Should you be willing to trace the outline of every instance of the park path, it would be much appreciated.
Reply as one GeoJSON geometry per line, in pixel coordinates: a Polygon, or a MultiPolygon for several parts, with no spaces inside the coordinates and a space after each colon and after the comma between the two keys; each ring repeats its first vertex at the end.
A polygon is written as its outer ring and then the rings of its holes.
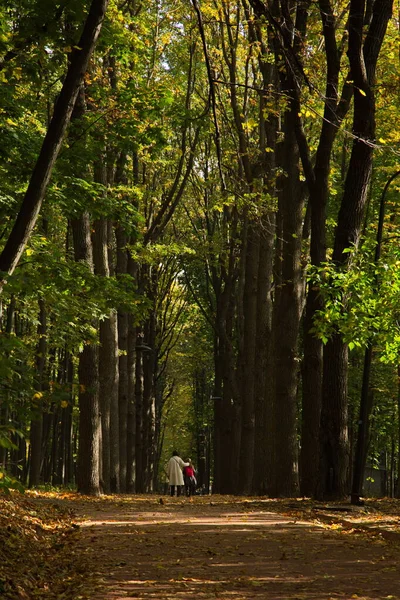
{"type": "Polygon", "coordinates": [[[74,502],[74,510],[80,525],[79,550],[85,552],[102,581],[101,586],[92,596],[93,600],[119,600],[130,598],[145,600],[254,600],[345,600],[357,598],[361,600],[400,600],[400,547],[394,540],[387,540],[375,534],[304,520],[268,511],[268,503],[239,501],[195,497],[193,501],[147,496],[126,496],[118,501],[74,502]]]}

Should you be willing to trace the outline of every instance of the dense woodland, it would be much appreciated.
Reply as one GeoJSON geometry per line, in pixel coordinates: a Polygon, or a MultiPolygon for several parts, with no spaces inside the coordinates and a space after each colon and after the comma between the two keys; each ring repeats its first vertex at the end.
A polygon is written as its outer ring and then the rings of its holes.
{"type": "Polygon", "coordinates": [[[199,485],[218,493],[344,498],[361,501],[366,463],[387,469],[386,495],[400,495],[399,349],[400,344],[399,161],[399,22],[393,0],[91,0],[1,0],[0,5],[0,269],[2,273],[0,328],[0,487],[75,485],[84,494],[149,492],[162,489],[164,464],[174,447],[197,464],[199,485]]]}

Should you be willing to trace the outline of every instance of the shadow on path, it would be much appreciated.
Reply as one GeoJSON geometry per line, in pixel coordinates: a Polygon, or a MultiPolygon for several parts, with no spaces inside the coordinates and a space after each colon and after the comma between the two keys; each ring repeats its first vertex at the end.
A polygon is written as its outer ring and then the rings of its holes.
{"type": "Polygon", "coordinates": [[[399,565],[400,551],[398,546],[379,537],[303,521],[297,521],[268,511],[247,509],[244,505],[195,498],[193,503],[176,499],[165,500],[163,505],[158,504],[158,498],[127,496],[124,501],[78,502],[74,508],[80,519],[82,536],[79,543],[92,557],[104,584],[101,592],[97,592],[92,599],[119,600],[130,598],[162,600],[179,598],[183,600],[248,600],[252,599],[281,600],[332,600],[337,599],[392,600],[400,598],[399,565]]]}

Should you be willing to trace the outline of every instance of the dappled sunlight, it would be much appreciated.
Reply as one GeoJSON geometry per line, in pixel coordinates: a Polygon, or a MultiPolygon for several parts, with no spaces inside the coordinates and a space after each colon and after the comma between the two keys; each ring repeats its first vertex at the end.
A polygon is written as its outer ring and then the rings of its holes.
{"type": "Polygon", "coordinates": [[[166,600],[174,598],[185,600],[326,600],[357,598],[361,600],[397,600],[397,577],[398,551],[372,530],[363,525],[396,523],[398,503],[389,504],[389,514],[384,516],[375,507],[354,509],[338,504],[323,505],[306,499],[273,500],[262,498],[210,496],[195,497],[191,503],[186,499],[155,495],[120,495],[95,498],[69,493],[57,497],[47,493],[42,500],[52,505],[55,499],[75,514],[80,535],[78,542],[87,559],[91,559],[99,580],[99,591],[91,596],[90,600],[121,600],[128,597],[143,600],[166,600]]]}
{"type": "Polygon", "coordinates": [[[170,513],[153,513],[150,515],[147,513],[135,513],[127,520],[125,515],[113,514],[109,516],[104,515],[98,520],[91,518],[89,522],[83,521],[82,526],[106,524],[122,525],[126,524],[147,525],[166,525],[174,523],[189,524],[194,524],[201,526],[217,525],[223,527],[231,527],[240,525],[242,530],[246,530],[253,527],[268,526],[278,525],[282,526],[286,524],[291,527],[309,524],[307,522],[295,521],[276,517],[276,514],[262,513],[248,515],[244,516],[240,513],[228,513],[218,516],[199,516],[196,514],[183,516],[170,513]]]}
{"type": "MultiPolygon", "coordinates": [[[[133,597],[144,600],[151,598],[166,599],[175,597],[186,598],[192,598],[197,600],[217,598],[225,599],[236,598],[243,600],[248,600],[256,598],[267,598],[271,600],[326,600],[358,598],[360,600],[376,600],[386,597],[371,591],[366,595],[350,594],[336,590],[335,577],[326,574],[306,577],[300,574],[294,576],[278,574],[270,577],[242,576],[224,578],[207,576],[203,578],[187,577],[182,576],[175,579],[133,579],[118,583],[118,587],[106,596],[110,599],[121,599],[125,597],[133,597]],[[317,589],[312,588],[317,585],[317,589]]],[[[395,600],[396,596],[389,595],[387,598],[395,600]]]]}
{"type": "MultiPolygon", "coordinates": [[[[75,494],[41,494],[28,491],[22,505],[28,510],[21,512],[21,531],[29,531],[41,544],[53,526],[57,541],[57,559],[54,568],[61,564],[76,571],[73,579],[57,582],[54,575],[52,587],[80,589],[76,596],[86,600],[120,600],[128,598],[143,600],[168,600],[174,598],[185,600],[319,600],[398,600],[398,547],[369,529],[362,529],[360,522],[396,522],[399,503],[390,503],[388,515],[373,508],[354,511],[347,515],[348,526],[343,525],[341,516],[333,520],[333,504],[313,512],[310,501],[282,500],[268,502],[250,499],[195,498],[192,504],[183,499],[173,499],[150,496],[81,497],[75,494]],[[62,521],[53,520],[56,514],[64,515],[62,521]]],[[[11,531],[9,544],[14,539],[11,531]]]]}
{"type": "Polygon", "coordinates": [[[97,560],[101,560],[104,580],[104,600],[117,600],[128,597],[162,600],[177,598],[199,600],[249,600],[253,599],[284,600],[306,599],[313,600],[349,599],[382,600],[397,593],[391,582],[397,558],[382,551],[380,539],[362,537],[353,529],[344,529],[341,524],[307,519],[297,508],[307,503],[292,501],[273,501],[206,497],[196,498],[190,503],[184,499],[160,498],[156,496],[133,497],[101,498],[92,502],[86,498],[80,503],[79,520],[81,530],[97,560]],[[275,508],[279,506],[285,510],[280,515],[275,508]]]}

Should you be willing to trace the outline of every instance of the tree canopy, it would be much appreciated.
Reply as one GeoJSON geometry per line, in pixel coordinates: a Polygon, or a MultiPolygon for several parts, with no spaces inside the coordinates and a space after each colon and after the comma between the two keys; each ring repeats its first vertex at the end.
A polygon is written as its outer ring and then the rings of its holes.
{"type": "Polygon", "coordinates": [[[344,498],[351,492],[353,502],[361,501],[366,463],[388,470],[386,495],[400,494],[396,482],[400,465],[398,382],[399,356],[397,206],[398,176],[398,19],[392,15],[393,0],[301,0],[223,0],[49,2],[21,0],[0,6],[0,188],[1,235],[0,486],[76,485],[81,493],[146,492],[162,488],[164,464],[174,448],[196,461],[200,489],[231,493],[344,498]]]}

